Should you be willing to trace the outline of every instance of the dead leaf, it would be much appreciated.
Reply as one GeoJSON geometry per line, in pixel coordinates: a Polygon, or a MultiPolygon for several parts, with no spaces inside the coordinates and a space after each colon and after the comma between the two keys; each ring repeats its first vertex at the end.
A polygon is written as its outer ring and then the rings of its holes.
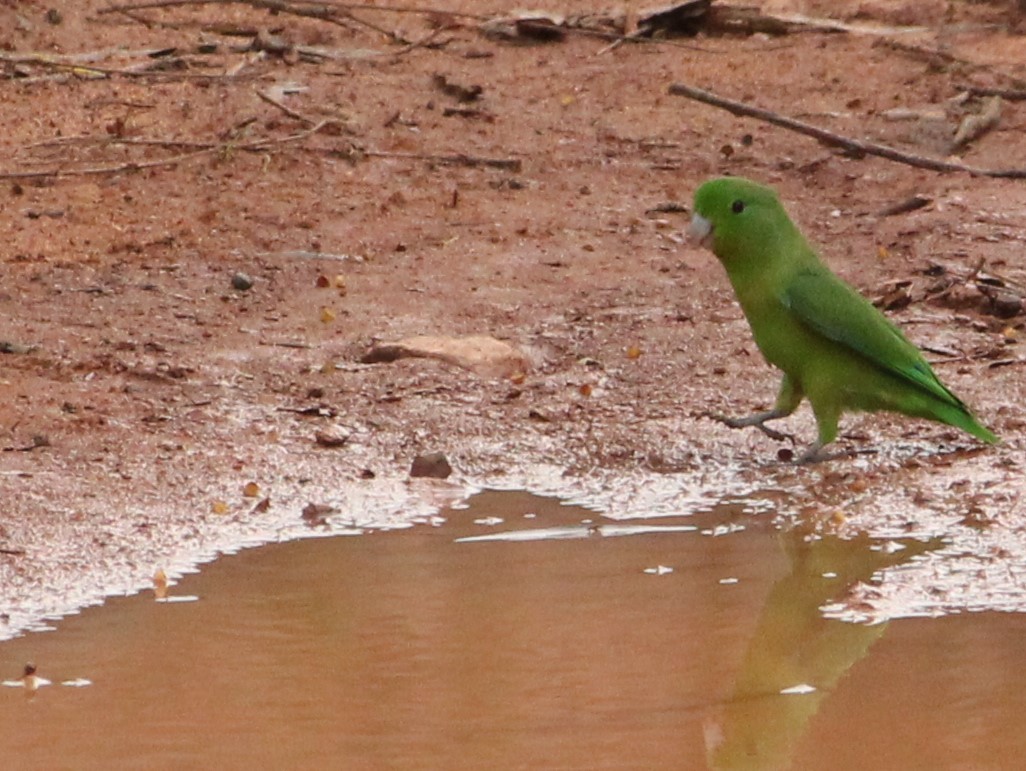
{"type": "Polygon", "coordinates": [[[955,133],[951,146],[952,150],[963,148],[997,126],[1001,116],[1002,106],[1002,101],[999,96],[995,96],[985,101],[979,113],[967,115],[962,121],[955,133]]]}
{"type": "Polygon", "coordinates": [[[562,17],[531,12],[527,12],[515,16],[492,19],[481,24],[479,28],[484,35],[512,42],[556,42],[564,40],[567,34],[565,28],[566,20],[562,17]]]}
{"type": "Polygon", "coordinates": [[[301,514],[302,519],[310,526],[323,526],[327,525],[327,517],[336,511],[334,507],[324,504],[318,504],[311,502],[304,507],[301,514]]]}

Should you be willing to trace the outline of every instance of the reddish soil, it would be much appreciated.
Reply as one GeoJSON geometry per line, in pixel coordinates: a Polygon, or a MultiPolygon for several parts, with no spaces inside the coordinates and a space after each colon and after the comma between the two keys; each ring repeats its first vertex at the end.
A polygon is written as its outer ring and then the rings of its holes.
{"type": "MultiPolygon", "coordinates": [[[[443,450],[463,483],[530,483],[538,465],[565,470],[567,489],[604,471],[628,499],[649,485],[696,488],[707,501],[759,491],[782,512],[825,513],[832,527],[968,538],[1001,531],[971,549],[975,558],[1017,551],[1023,510],[1018,491],[1023,435],[1023,315],[1015,313],[1026,233],[1026,186],[1022,181],[927,171],[873,157],[851,159],[798,134],[667,94],[673,81],[695,85],[855,137],[942,159],[957,123],[982,100],[956,100],[966,84],[1017,89],[1026,78],[1026,41],[1008,5],[912,2],[767,4],[867,25],[924,25],[921,31],[713,35],[620,45],[579,32],[557,42],[517,44],[484,36],[471,16],[355,11],[357,17],[424,45],[399,44],[369,29],[223,3],[103,14],[104,2],[85,0],[48,17],[44,2],[3,3],[0,14],[5,63],[0,209],[5,229],[0,335],[15,351],[3,356],[0,475],[0,596],[10,631],[37,616],[145,583],[159,564],[182,566],[230,543],[283,533],[309,501],[330,502],[359,523],[387,519],[360,491],[402,489],[414,456],[443,450]],[[842,445],[880,453],[798,469],[776,461],[779,445],[753,431],[731,431],[701,416],[710,411],[745,413],[772,401],[778,376],[761,361],[720,267],[710,255],[680,241],[687,214],[657,211],[665,203],[687,204],[700,181],[718,174],[742,174],[773,185],[833,267],[870,297],[892,296],[892,315],[933,358],[942,377],[1005,441],[985,451],[946,426],[884,416],[850,416],[842,445]],[[525,348],[535,365],[522,376],[494,379],[421,358],[363,365],[360,358],[374,342],[418,335],[491,335],[525,348]],[[335,58],[310,61],[299,52],[242,52],[254,37],[220,35],[228,26],[294,45],[332,49],[335,58]],[[879,212],[916,194],[929,198],[927,206],[889,217],[879,212]],[[1014,298],[999,308],[979,288],[989,280],[1014,298]],[[460,154],[514,163],[459,165],[444,160],[460,154]],[[317,432],[350,437],[340,448],[318,446],[317,432]],[[433,76],[481,94],[468,102],[433,76]],[[233,287],[238,271],[253,278],[252,289],[233,287]],[[63,57],[93,52],[73,70],[63,57]],[[895,121],[895,107],[916,113],[895,121]]],[[[980,168],[1026,168],[1026,111],[1006,100],[998,127],[957,152],[962,162],[980,168]]],[[[448,3],[481,16],[506,13],[505,2],[448,3]]],[[[805,409],[786,425],[807,442],[815,429],[805,409]]],[[[560,12],[606,10],[572,2],[560,12]]]]}

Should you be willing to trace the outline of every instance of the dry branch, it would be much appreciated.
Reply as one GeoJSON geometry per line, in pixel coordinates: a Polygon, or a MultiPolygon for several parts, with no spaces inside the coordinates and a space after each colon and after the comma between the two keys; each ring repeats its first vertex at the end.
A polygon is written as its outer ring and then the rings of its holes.
{"type": "MultiPolygon", "coordinates": [[[[243,143],[226,142],[212,143],[194,150],[167,158],[148,161],[135,161],[112,165],[71,169],[53,169],[34,171],[12,172],[0,172],[0,179],[23,179],[56,178],[79,176],[99,176],[176,165],[195,158],[221,152],[244,151],[257,152],[276,146],[302,141],[336,122],[327,118],[301,132],[276,139],[261,139],[243,143]]],[[[180,146],[187,143],[174,143],[180,146]]]]}
{"type": "Polygon", "coordinates": [[[511,158],[492,158],[469,155],[465,154],[443,155],[365,150],[362,155],[371,157],[422,160],[445,165],[452,165],[472,167],[483,166],[514,171],[520,171],[522,164],[521,159],[511,158]]]}
{"type": "Polygon", "coordinates": [[[986,97],[995,96],[1010,101],[1022,101],[1026,100],[1026,90],[1022,89],[1009,89],[993,87],[987,87],[968,85],[958,86],[959,90],[964,91],[974,96],[981,96],[986,97]]]}
{"type": "Polygon", "coordinates": [[[151,0],[146,2],[109,6],[100,10],[98,14],[122,13],[173,7],[240,4],[275,13],[292,15],[314,19],[347,28],[357,25],[365,27],[396,42],[409,43],[395,33],[354,15],[346,6],[307,2],[291,3],[284,0],[151,0]]]}
{"type": "Polygon", "coordinates": [[[983,169],[909,153],[884,145],[843,136],[813,125],[764,109],[722,97],[708,91],[678,83],[669,86],[669,93],[693,99],[728,111],[737,116],[750,117],[815,138],[825,145],[839,148],[856,158],[872,155],[919,168],[942,172],[964,172],[977,176],[1019,179],[1026,178],[1026,169],[983,169]]]}
{"type": "MultiPolygon", "coordinates": [[[[325,119],[300,132],[276,139],[265,138],[242,143],[230,142],[202,142],[193,140],[92,137],[85,136],[60,138],[25,145],[26,150],[31,148],[87,144],[179,148],[188,148],[187,152],[161,159],[73,169],[66,168],[16,172],[0,172],[0,179],[30,179],[113,174],[174,165],[199,157],[224,152],[262,152],[278,146],[302,141],[327,128],[339,124],[336,119],[325,119]]],[[[497,168],[512,171],[520,171],[523,162],[517,158],[496,158],[459,154],[441,154],[394,152],[365,149],[351,143],[344,152],[337,147],[302,148],[307,151],[337,155],[342,154],[351,159],[367,157],[418,160],[444,165],[497,168]]]]}
{"type": "Polygon", "coordinates": [[[75,176],[95,176],[167,166],[172,166],[200,156],[209,154],[213,149],[204,149],[186,153],[155,161],[132,162],[110,166],[96,167],[90,167],[79,169],[54,169],[35,171],[11,172],[0,172],[0,179],[9,179],[13,180],[26,179],[57,178],[75,176]]]}
{"type": "MultiPolygon", "coordinates": [[[[386,6],[363,3],[334,2],[334,0],[309,1],[301,4],[339,9],[343,11],[376,11],[400,14],[412,14],[433,15],[480,20],[486,18],[481,15],[460,11],[437,8],[420,8],[404,6],[386,6]]],[[[226,4],[235,0],[147,0],[149,1],[112,6],[102,9],[99,13],[104,14],[182,6],[216,4],[226,4]]]]}
{"type": "Polygon", "coordinates": [[[275,107],[280,110],[288,116],[307,125],[313,125],[317,122],[290,108],[272,96],[268,93],[261,91],[258,89],[254,91],[260,99],[275,107]]]}
{"type": "MultiPolygon", "coordinates": [[[[103,52],[93,52],[88,55],[67,56],[63,57],[40,53],[22,54],[10,54],[0,52],[0,61],[16,65],[34,66],[69,74],[80,78],[97,79],[119,76],[134,78],[161,78],[207,80],[216,80],[227,79],[238,80],[250,77],[237,74],[213,73],[201,73],[176,69],[128,69],[108,67],[85,63],[103,58],[103,52]]],[[[134,53],[148,58],[148,67],[155,67],[149,51],[140,51],[134,53]]],[[[124,55],[134,52],[119,52],[124,55]]]]}

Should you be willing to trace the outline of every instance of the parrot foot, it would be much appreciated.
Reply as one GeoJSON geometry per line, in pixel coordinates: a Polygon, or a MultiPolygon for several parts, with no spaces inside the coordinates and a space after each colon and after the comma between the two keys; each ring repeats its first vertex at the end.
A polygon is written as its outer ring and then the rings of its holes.
{"type": "Polygon", "coordinates": [[[796,441],[793,435],[765,426],[766,421],[779,418],[784,416],[773,411],[769,411],[740,418],[734,418],[714,413],[705,413],[706,417],[733,428],[756,427],[770,438],[776,441],[790,441],[793,445],[796,441]]]}
{"type": "Polygon", "coordinates": [[[817,463],[837,458],[840,454],[833,452],[824,452],[822,443],[817,441],[812,443],[800,457],[796,461],[796,465],[805,465],[817,463]]]}
{"type": "Polygon", "coordinates": [[[877,451],[873,449],[845,449],[828,452],[824,451],[824,446],[818,441],[811,444],[801,456],[796,461],[796,465],[808,465],[826,461],[851,458],[861,455],[869,455],[876,454],[877,451]]]}

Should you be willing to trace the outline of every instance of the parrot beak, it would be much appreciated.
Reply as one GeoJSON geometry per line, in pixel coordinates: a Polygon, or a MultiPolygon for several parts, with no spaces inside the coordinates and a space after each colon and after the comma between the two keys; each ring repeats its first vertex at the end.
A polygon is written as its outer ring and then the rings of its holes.
{"type": "Polygon", "coordinates": [[[692,218],[687,231],[689,238],[695,241],[701,246],[710,249],[712,245],[713,227],[711,222],[697,213],[693,213],[692,218]]]}

